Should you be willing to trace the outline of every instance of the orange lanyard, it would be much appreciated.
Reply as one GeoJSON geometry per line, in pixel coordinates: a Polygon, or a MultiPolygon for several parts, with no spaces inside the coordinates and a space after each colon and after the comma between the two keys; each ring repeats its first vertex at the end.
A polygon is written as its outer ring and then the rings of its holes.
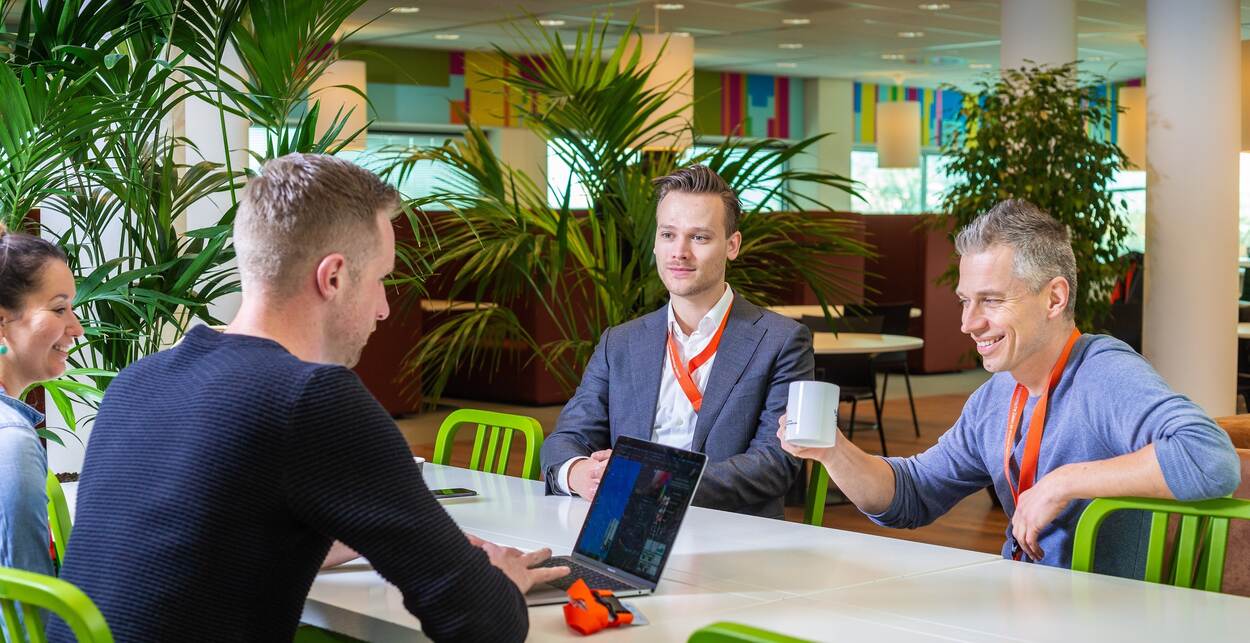
{"type": "Polygon", "coordinates": [[[733,303],[731,299],[723,319],[708,345],[687,364],[683,364],[680,358],[680,354],[671,329],[668,334],[667,343],[671,367],[675,377],[691,404],[696,413],[701,409],[702,395],[692,377],[692,373],[712,358],[715,354],[729,318],[733,303]]]}
{"type": "Polygon", "coordinates": [[[1072,349],[1080,335],[1079,331],[1074,329],[1050,374],[1048,385],[1035,407],[1032,414],[1024,451],[1021,458],[1018,485],[1013,485],[1010,464],[1017,431],[1023,415],[1023,408],[1027,398],[1027,388],[1020,384],[1016,385],[1013,394],[1004,446],[1004,474],[1012,494],[1013,502],[1018,506],[1019,495],[1033,486],[1035,479],[1046,417],[1049,396],[1056,386],[1060,379],[1072,349]]]}

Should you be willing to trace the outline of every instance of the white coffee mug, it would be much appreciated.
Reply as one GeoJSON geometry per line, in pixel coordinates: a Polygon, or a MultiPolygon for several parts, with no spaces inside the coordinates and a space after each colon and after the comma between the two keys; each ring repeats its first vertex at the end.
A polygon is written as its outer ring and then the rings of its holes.
{"type": "Polygon", "coordinates": [[[785,432],[786,440],[795,446],[821,448],[834,446],[838,435],[837,424],[840,390],[836,384],[820,381],[794,381],[789,384],[785,432]]]}

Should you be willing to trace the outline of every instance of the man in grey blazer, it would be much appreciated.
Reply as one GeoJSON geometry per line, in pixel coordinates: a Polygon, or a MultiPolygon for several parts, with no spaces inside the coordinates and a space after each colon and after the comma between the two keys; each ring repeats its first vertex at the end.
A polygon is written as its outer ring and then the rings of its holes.
{"type": "Polygon", "coordinates": [[[726,264],[737,256],[742,237],[736,226],[742,210],[735,194],[724,181],[706,166],[694,165],[657,180],[657,222],[655,255],[658,271],[671,297],[668,305],[642,317],[608,329],[600,339],[577,390],[560,415],[556,428],[542,446],[542,461],[548,492],[593,497],[617,436],[626,435],[708,454],[708,463],[694,502],[701,506],[782,519],[783,497],[799,473],[800,463],[782,450],[775,429],[778,417],[785,411],[789,382],[813,378],[814,366],[810,330],[794,321],[755,306],[733,292],[725,281],[726,264]]]}

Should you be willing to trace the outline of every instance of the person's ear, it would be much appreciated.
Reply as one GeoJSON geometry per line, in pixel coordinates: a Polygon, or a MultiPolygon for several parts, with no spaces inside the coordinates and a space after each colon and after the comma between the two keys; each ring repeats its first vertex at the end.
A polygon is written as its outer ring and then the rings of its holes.
{"type": "Polygon", "coordinates": [[[316,284],[318,294],[325,300],[333,300],[346,285],[346,259],[341,253],[333,253],[324,257],[318,262],[316,272],[316,284]]]}
{"type": "Polygon", "coordinates": [[[727,260],[735,260],[739,253],[742,237],[740,231],[736,231],[727,239],[727,260]]]}
{"type": "Polygon", "coordinates": [[[1065,314],[1066,309],[1072,295],[1070,291],[1070,285],[1066,278],[1062,277],[1055,277],[1047,285],[1048,294],[1047,309],[1047,317],[1053,319],[1065,314]]]}

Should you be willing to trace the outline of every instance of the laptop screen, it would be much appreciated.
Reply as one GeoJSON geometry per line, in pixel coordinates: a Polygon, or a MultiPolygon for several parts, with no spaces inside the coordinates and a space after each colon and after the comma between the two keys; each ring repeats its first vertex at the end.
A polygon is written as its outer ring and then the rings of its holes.
{"type": "Polygon", "coordinates": [[[617,441],[575,547],[576,553],[654,583],[658,582],[660,573],[676,539],[680,525],[698,484],[706,457],[701,454],[622,436],[617,441]]]}

